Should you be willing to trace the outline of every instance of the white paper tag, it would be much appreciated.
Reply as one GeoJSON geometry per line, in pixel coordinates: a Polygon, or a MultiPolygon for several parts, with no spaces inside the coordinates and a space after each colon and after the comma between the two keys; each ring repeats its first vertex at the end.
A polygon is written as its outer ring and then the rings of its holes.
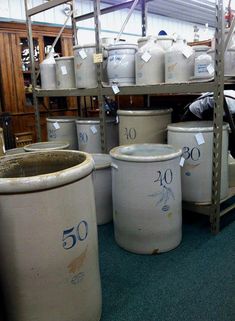
{"type": "Polygon", "coordinates": [[[56,123],[53,123],[53,125],[56,130],[60,128],[60,124],[59,126],[58,122],[54,122],[56,123]]]}
{"type": "Polygon", "coordinates": [[[93,61],[95,64],[100,63],[104,62],[103,61],[103,54],[101,53],[97,53],[99,54],[93,54],[93,61]]]}
{"type": "Polygon", "coordinates": [[[214,68],[212,64],[211,64],[207,66],[207,70],[210,75],[214,74],[214,68]]]}
{"type": "Polygon", "coordinates": [[[116,119],[116,124],[119,124],[119,116],[117,114],[116,119]]]}
{"type": "Polygon", "coordinates": [[[115,95],[116,94],[120,92],[120,91],[117,85],[112,85],[112,89],[115,95]]]}
{"type": "Polygon", "coordinates": [[[196,142],[197,140],[198,145],[204,144],[205,142],[204,138],[202,133],[197,133],[199,134],[195,134],[196,142]]]}
{"type": "Polygon", "coordinates": [[[61,69],[62,75],[67,75],[67,70],[66,66],[62,65],[64,66],[61,66],[61,69]]]}
{"type": "Polygon", "coordinates": [[[118,165],[117,165],[113,163],[111,163],[111,167],[117,170],[118,170],[118,165]]]}
{"type": "Polygon", "coordinates": [[[181,157],[179,165],[182,167],[183,167],[185,162],[185,158],[181,157]]]}
{"type": "Polygon", "coordinates": [[[91,126],[90,129],[93,134],[96,134],[97,132],[97,130],[95,126],[91,126]]]}
{"type": "Polygon", "coordinates": [[[193,49],[190,47],[185,46],[182,51],[183,55],[188,59],[193,53],[193,49]]]}
{"type": "Polygon", "coordinates": [[[142,54],[141,59],[145,61],[146,62],[148,62],[151,58],[151,56],[146,50],[143,55],[142,54]]]}
{"type": "Polygon", "coordinates": [[[82,50],[79,50],[79,54],[82,59],[86,59],[87,57],[87,55],[84,49],[80,49],[82,50]]]}

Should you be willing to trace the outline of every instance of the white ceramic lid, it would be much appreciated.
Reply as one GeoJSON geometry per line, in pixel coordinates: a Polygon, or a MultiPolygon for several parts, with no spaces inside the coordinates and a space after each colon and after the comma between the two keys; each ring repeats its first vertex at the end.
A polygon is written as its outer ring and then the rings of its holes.
{"type": "Polygon", "coordinates": [[[161,144],[134,144],[132,145],[126,145],[120,146],[113,148],[110,152],[111,157],[115,159],[120,160],[132,162],[160,162],[168,160],[173,159],[182,155],[181,149],[177,149],[171,145],[161,144]]]}
{"type": "MultiPolygon", "coordinates": [[[[213,130],[213,122],[211,121],[188,121],[190,122],[185,122],[173,123],[167,126],[167,130],[169,131],[180,132],[212,132],[213,130]]],[[[224,123],[223,126],[223,130],[227,130],[229,127],[230,126],[226,123],[224,123]]]]}
{"type": "Polygon", "coordinates": [[[174,110],[170,108],[166,109],[152,110],[118,110],[117,113],[118,115],[125,116],[152,116],[166,114],[170,113],[174,110]]]}
{"type": "Polygon", "coordinates": [[[76,119],[78,119],[78,117],[72,116],[51,116],[53,117],[49,117],[46,119],[48,123],[49,122],[56,123],[54,122],[62,123],[75,122],[76,119]]]}
{"type": "Polygon", "coordinates": [[[31,144],[29,144],[23,147],[25,151],[29,152],[45,150],[55,150],[66,149],[70,146],[69,142],[56,141],[52,141],[50,142],[42,142],[31,144]]]}
{"type": "Polygon", "coordinates": [[[106,49],[110,50],[123,49],[133,49],[137,50],[138,48],[138,46],[134,44],[126,43],[116,43],[118,44],[111,45],[106,49]]]}
{"type": "Polygon", "coordinates": [[[65,56],[63,57],[55,58],[55,61],[67,60],[71,60],[74,59],[74,56],[65,56]]]}

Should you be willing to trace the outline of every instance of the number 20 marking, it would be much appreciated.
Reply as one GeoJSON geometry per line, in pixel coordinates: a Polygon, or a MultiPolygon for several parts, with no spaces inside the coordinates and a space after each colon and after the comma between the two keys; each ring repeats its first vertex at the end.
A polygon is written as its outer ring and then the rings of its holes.
{"type": "Polygon", "coordinates": [[[173,179],[173,174],[171,169],[167,169],[164,173],[164,175],[161,171],[157,171],[158,177],[153,181],[156,182],[160,182],[160,186],[164,185],[162,184],[164,183],[169,185],[169,183],[170,185],[173,179]]]}
{"type": "Polygon", "coordinates": [[[63,240],[62,238],[63,244],[63,248],[66,250],[68,250],[74,247],[79,241],[83,241],[87,238],[88,232],[88,224],[86,221],[82,220],[77,226],[78,227],[73,227],[69,229],[63,231],[63,240]]]}

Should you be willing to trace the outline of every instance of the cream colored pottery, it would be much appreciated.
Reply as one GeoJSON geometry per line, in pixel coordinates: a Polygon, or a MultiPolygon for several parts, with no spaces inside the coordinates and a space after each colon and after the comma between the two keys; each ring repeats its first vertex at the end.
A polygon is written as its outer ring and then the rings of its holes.
{"type": "Polygon", "coordinates": [[[43,151],[45,152],[28,153],[11,156],[2,157],[0,161],[0,239],[1,249],[0,253],[1,263],[0,268],[1,278],[4,282],[2,289],[6,298],[7,307],[9,320],[14,321],[79,321],[99,321],[101,313],[101,292],[98,256],[97,232],[94,193],[92,181],[93,161],[90,155],[76,151],[43,151]]]}
{"type": "Polygon", "coordinates": [[[56,65],[56,78],[57,88],[60,89],[76,88],[75,79],[74,62],[74,58],[73,56],[71,57],[65,57],[57,58],[55,59],[56,65]]]}
{"type": "Polygon", "coordinates": [[[158,110],[118,110],[119,122],[119,141],[120,145],[126,145],[140,143],[165,143],[166,139],[167,125],[171,123],[171,117],[172,109],[160,109],[158,110]]]}
{"type": "Polygon", "coordinates": [[[14,155],[22,153],[25,153],[24,147],[18,147],[20,148],[15,148],[7,150],[6,151],[6,155],[14,155]]]}
{"type": "MultiPolygon", "coordinates": [[[[90,153],[102,153],[101,145],[100,126],[100,120],[95,118],[87,119],[80,119],[76,120],[77,133],[79,148],[79,150],[90,153]]],[[[108,151],[114,147],[118,145],[118,127],[114,119],[106,119],[107,137],[107,145],[108,151]]]]}
{"type": "MultiPolygon", "coordinates": [[[[212,182],[212,159],[213,137],[213,123],[209,121],[200,121],[196,122],[186,122],[171,124],[168,127],[168,143],[178,148],[182,148],[183,153],[183,157],[185,160],[182,170],[182,199],[185,201],[199,203],[210,203],[212,192],[211,188],[212,182]],[[203,139],[204,143],[200,144],[198,142],[197,137],[203,139]]],[[[228,126],[226,123],[223,127],[222,144],[221,187],[221,200],[228,196],[228,126]]]]}
{"type": "Polygon", "coordinates": [[[112,220],[112,210],[113,212],[112,203],[112,188],[111,165],[111,159],[109,155],[103,154],[92,154],[93,159],[95,164],[95,171],[93,171],[93,181],[95,193],[96,210],[97,220],[97,224],[100,225],[108,223],[112,220]]]}
{"type": "Polygon", "coordinates": [[[168,145],[154,144],[135,144],[137,145],[121,146],[117,147],[111,150],[110,154],[112,158],[112,182],[113,204],[113,218],[114,222],[115,238],[118,244],[125,249],[132,252],[142,254],[156,254],[162,252],[168,251],[178,246],[181,241],[182,232],[181,182],[179,160],[180,162],[181,150],[168,145]]]}
{"type": "Polygon", "coordinates": [[[164,56],[165,52],[162,48],[156,41],[154,38],[149,38],[146,44],[139,48],[135,56],[135,65],[136,85],[150,85],[164,82],[165,76],[164,72],[165,72],[164,56]]]}
{"type": "Polygon", "coordinates": [[[77,150],[78,148],[78,144],[75,120],[78,118],[71,116],[54,116],[56,117],[51,117],[47,118],[47,135],[48,141],[65,141],[69,143],[70,144],[69,149],[73,150],[77,150]]]}
{"type": "Polygon", "coordinates": [[[194,64],[195,56],[193,48],[188,46],[184,43],[182,39],[178,39],[165,53],[165,83],[177,83],[186,82],[190,80],[190,78],[194,76],[194,64]],[[188,56],[188,52],[191,52],[190,56],[188,56]]]}
{"type": "Polygon", "coordinates": [[[93,56],[96,52],[96,45],[94,44],[87,44],[89,45],[79,46],[75,46],[73,47],[74,51],[74,63],[75,73],[76,87],[79,88],[96,88],[97,86],[97,76],[96,65],[93,61],[93,56]]]}
{"type": "Polygon", "coordinates": [[[23,147],[26,152],[30,152],[46,150],[48,151],[53,150],[58,150],[69,149],[69,143],[67,142],[40,142],[38,143],[30,144],[23,147]]]}
{"type": "Polygon", "coordinates": [[[235,187],[235,160],[229,152],[228,158],[229,174],[229,187],[235,187]]]}
{"type": "Polygon", "coordinates": [[[117,44],[111,45],[107,48],[108,52],[107,74],[108,76],[110,86],[114,83],[121,85],[128,85],[135,84],[135,54],[137,50],[137,45],[125,43],[121,43],[117,44]]]}

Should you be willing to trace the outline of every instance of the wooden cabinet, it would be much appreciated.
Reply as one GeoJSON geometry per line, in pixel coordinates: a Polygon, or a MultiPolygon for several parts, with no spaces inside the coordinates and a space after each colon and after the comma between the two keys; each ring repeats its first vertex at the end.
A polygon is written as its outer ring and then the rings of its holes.
{"type": "MultiPolygon", "coordinates": [[[[34,111],[32,98],[31,75],[27,36],[26,25],[22,23],[16,23],[0,22],[0,46],[1,50],[0,59],[0,74],[1,104],[2,112],[9,112],[12,117],[12,122],[13,134],[23,132],[32,131],[35,142],[35,128],[34,111]]],[[[76,97],[65,98],[67,97],[58,98],[42,98],[40,107],[42,134],[42,139],[46,140],[47,136],[46,129],[46,118],[50,115],[76,115],[78,109],[76,97]]],[[[61,28],[38,25],[33,25],[34,51],[37,68],[39,68],[39,64],[45,57],[45,51],[49,49],[60,29],[61,28]]],[[[72,36],[71,29],[66,28],[63,33],[55,50],[63,56],[68,56],[73,54],[72,45],[72,36]]],[[[40,76],[38,81],[40,84],[40,76]]]]}

